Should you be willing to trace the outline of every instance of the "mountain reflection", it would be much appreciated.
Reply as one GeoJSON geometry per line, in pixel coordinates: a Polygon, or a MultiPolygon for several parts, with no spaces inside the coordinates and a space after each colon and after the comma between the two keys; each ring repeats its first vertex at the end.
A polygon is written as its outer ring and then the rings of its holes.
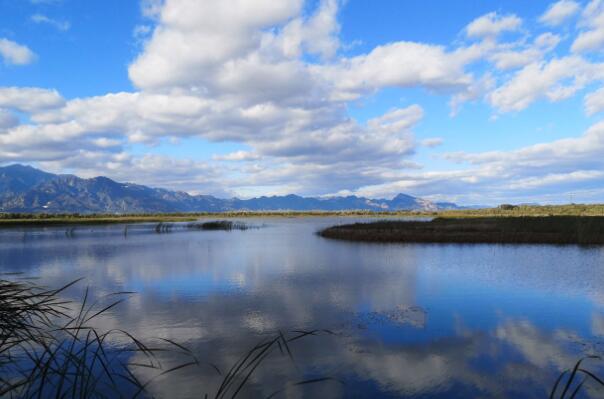
{"type": "MultiPolygon", "coordinates": [[[[99,322],[103,328],[121,327],[141,339],[166,338],[189,347],[201,361],[199,365],[166,375],[149,386],[151,394],[158,397],[202,397],[215,391],[222,378],[210,364],[224,372],[264,337],[278,330],[330,330],[292,343],[295,364],[287,357],[275,353],[255,371],[242,397],[266,397],[288,383],[326,375],[340,380],[287,388],[279,397],[496,397],[545,398],[558,375],[585,354],[602,352],[598,339],[604,334],[602,250],[594,248],[540,246],[382,245],[333,242],[313,235],[320,227],[338,220],[312,219],[269,219],[265,229],[225,232],[197,232],[122,236],[118,234],[81,234],[71,238],[52,233],[35,238],[30,234],[0,236],[0,270],[22,272],[40,277],[44,284],[57,286],[83,275],[96,297],[115,291],[138,291],[99,322]]],[[[588,385],[584,397],[601,397],[602,392],[588,385]]],[[[83,286],[68,292],[72,299],[79,300],[83,286]]],[[[603,370],[598,362],[589,365],[594,371],[603,370]]]]}

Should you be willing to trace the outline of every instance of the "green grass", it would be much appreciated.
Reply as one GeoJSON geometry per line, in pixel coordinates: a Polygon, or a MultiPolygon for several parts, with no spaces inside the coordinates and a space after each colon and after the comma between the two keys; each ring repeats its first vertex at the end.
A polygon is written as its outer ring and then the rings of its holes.
{"type": "Polygon", "coordinates": [[[322,237],[356,241],[391,242],[466,243],[517,243],[552,244],[604,244],[604,217],[600,216],[526,216],[522,217],[499,217],[437,218],[429,222],[409,221],[381,221],[369,223],[359,223],[335,226],[323,230],[319,233],[322,237]]]}

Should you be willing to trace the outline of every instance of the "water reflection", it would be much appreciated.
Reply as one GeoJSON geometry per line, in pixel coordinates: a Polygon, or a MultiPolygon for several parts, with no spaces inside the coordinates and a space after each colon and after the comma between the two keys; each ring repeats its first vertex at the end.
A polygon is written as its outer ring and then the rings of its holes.
{"type": "MultiPolygon", "coordinates": [[[[520,397],[546,397],[557,376],[584,354],[601,353],[604,333],[604,252],[599,248],[538,246],[354,244],[323,239],[314,234],[320,227],[342,221],[319,218],[257,220],[268,227],[249,231],[175,232],[171,234],[118,234],[123,227],[113,226],[67,237],[58,230],[0,232],[0,271],[21,271],[41,277],[45,284],[56,286],[83,275],[97,297],[115,291],[139,292],[102,320],[102,328],[121,327],[142,338],[164,337],[189,346],[202,361],[201,365],[170,374],[150,385],[152,394],[159,397],[199,397],[214,392],[222,378],[210,364],[226,370],[259,341],[276,330],[328,330],[333,333],[307,337],[292,344],[296,364],[276,353],[256,371],[242,396],[265,397],[291,382],[328,375],[343,381],[287,388],[279,397],[520,397]]],[[[603,393],[588,385],[583,397],[601,397],[603,393]]],[[[78,300],[81,290],[71,290],[68,294],[78,300]]],[[[596,361],[589,366],[595,371],[604,371],[596,361]]]]}

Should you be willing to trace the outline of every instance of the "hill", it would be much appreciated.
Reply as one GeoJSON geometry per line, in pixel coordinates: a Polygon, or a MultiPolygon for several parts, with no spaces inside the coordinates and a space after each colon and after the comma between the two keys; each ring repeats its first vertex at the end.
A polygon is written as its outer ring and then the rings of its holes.
{"type": "Polygon", "coordinates": [[[345,196],[324,198],[304,197],[293,195],[262,197],[247,199],[222,199],[207,195],[191,195],[185,192],[154,188],[132,183],[120,183],[105,177],[98,177],[86,179],[71,175],[52,174],[27,166],[16,164],[0,168],[0,212],[9,213],[106,213],[110,214],[200,212],[251,211],[303,211],[320,210],[325,211],[358,210],[386,211],[413,210],[434,211],[440,209],[458,209],[457,205],[450,203],[436,203],[423,199],[401,193],[392,199],[371,199],[355,196],[345,196]]]}

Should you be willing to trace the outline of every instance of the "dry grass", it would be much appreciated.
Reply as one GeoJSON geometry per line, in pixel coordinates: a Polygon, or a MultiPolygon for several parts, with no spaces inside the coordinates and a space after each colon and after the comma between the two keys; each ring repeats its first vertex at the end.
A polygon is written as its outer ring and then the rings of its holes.
{"type": "Polygon", "coordinates": [[[330,211],[248,211],[208,212],[157,214],[44,214],[18,213],[20,214],[0,213],[0,227],[95,224],[139,223],[148,222],[161,223],[194,221],[201,218],[289,217],[326,217],[330,216],[341,217],[443,217],[451,218],[492,217],[560,216],[604,216],[604,204],[571,204],[567,205],[535,206],[506,206],[493,208],[458,210],[445,210],[436,212],[424,211],[401,211],[379,212],[364,210],[330,211]]]}
{"type": "Polygon", "coordinates": [[[604,217],[551,216],[553,217],[523,217],[507,218],[503,217],[445,218],[437,218],[429,222],[391,221],[383,221],[335,226],[322,230],[319,234],[324,237],[356,241],[391,242],[467,243],[524,243],[547,244],[604,244],[604,217]]]}

